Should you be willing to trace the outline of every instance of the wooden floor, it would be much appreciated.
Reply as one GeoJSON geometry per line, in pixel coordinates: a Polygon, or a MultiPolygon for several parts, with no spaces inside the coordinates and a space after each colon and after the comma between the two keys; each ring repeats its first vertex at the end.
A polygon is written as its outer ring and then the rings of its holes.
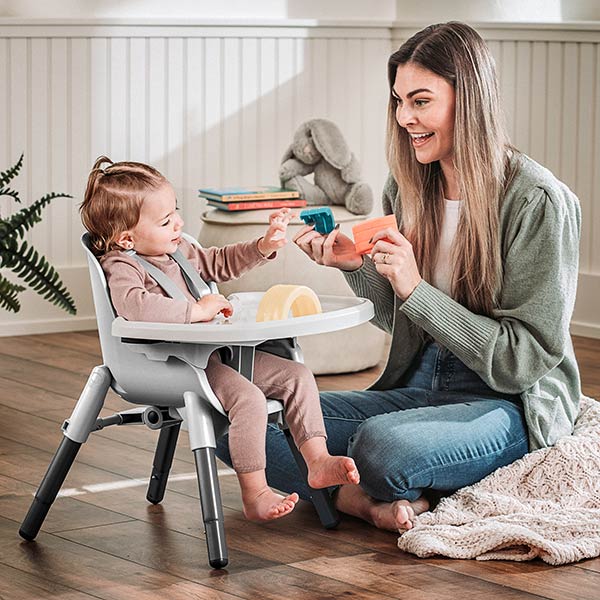
{"type": "MultiPolygon", "coordinates": [[[[252,524],[243,519],[235,475],[221,475],[230,558],[227,571],[211,571],[207,565],[193,461],[184,435],[180,442],[164,504],[152,507],[145,499],[147,477],[150,471],[156,434],[143,427],[109,428],[93,435],[81,452],[35,543],[23,543],[16,532],[61,437],[60,424],[69,414],[92,367],[101,362],[96,332],[0,338],[0,399],[2,422],[0,433],[0,599],[93,598],[134,600],[147,598],[248,599],[382,598],[439,599],[521,598],[600,599],[600,558],[556,569],[538,561],[529,563],[460,561],[438,558],[425,560],[397,551],[395,534],[379,531],[357,520],[347,517],[336,531],[323,531],[310,505],[302,502],[290,517],[267,524],[252,524]]],[[[600,398],[600,340],[577,338],[575,342],[586,394],[600,398]]],[[[367,386],[377,375],[378,368],[357,375],[319,377],[320,389],[349,389],[367,386]]],[[[126,406],[111,392],[105,415],[126,406]]]]}

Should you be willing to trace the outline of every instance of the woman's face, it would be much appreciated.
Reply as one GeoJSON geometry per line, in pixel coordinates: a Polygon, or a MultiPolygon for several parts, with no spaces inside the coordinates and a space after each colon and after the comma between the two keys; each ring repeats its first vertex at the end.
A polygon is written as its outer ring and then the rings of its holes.
{"type": "Polygon", "coordinates": [[[455,106],[455,91],[453,86],[445,79],[422,67],[411,62],[398,66],[392,93],[396,101],[396,119],[400,126],[406,129],[411,139],[416,158],[420,163],[425,164],[440,161],[443,167],[452,167],[455,106]]]}

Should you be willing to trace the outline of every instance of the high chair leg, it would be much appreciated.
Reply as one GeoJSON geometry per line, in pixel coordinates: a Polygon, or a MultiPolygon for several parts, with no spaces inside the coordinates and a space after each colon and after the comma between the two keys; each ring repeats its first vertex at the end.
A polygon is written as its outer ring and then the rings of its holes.
{"type": "MultiPolygon", "coordinates": [[[[307,482],[307,486],[310,492],[310,498],[316,510],[322,525],[327,529],[335,528],[340,523],[340,518],[338,513],[334,506],[330,495],[328,489],[317,489],[310,487],[307,482]]],[[[308,470],[305,462],[293,439],[289,429],[286,426],[283,430],[286,439],[299,469],[306,482],[308,479],[308,470]]]]}
{"type": "Polygon", "coordinates": [[[224,518],[217,471],[215,448],[201,448],[194,450],[194,455],[198,479],[202,512],[205,530],[209,562],[214,569],[223,569],[228,563],[228,555],[224,527],[224,518]]]}
{"type": "Polygon", "coordinates": [[[48,468],[25,518],[21,525],[19,533],[24,539],[31,541],[35,539],[68,473],[81,446],[87,439],[90,432],[94,430],[99,413],[103,405],[112,377],[107,367],[99,366],[92,371],[69,420],[63,424],[64,437],[48,468]]]}
{"type": "Polygon", "coordinates": [[[65,479],[80,448],[81,444],[72,441],[65,436],[56,452],[36,493],[28,512],[19,529],[19,535],[27,541],[33,541],[37,535],[65,479]]]}
{"type": "Polygon", "coordinates": [[[160,503],[164,497],[166,487],[169,473],[171,468],[181,424],[179,423],[161,429],[153,463],[153,468],[147,493],[147,500],[154,504],[160,503]]]}
{"type": "Polygon", "coordinates": [[[217,569],[224,568],[228,562],[228,555],[224,527],[224,520],[215,455],[216,442],[210,406],[201,400],[195,392],[184,392],[185,416],[189,433],[190,445],[194,455],[197,473],[203,519],[204,523],[209,562],[212,567],[217,569]]]}

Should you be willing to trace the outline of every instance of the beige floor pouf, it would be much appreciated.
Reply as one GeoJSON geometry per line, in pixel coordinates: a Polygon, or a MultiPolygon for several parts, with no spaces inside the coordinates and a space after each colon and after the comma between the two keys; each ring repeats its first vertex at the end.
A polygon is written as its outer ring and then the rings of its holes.
{"type": "MultiPolygon", "coordinates": [[[[371,367],[378,363],[384,355],[387,335],[372,325],[367,323],[360,326],[332,333],[301,337],[299,342],[303,350],[307,366],[316,374],[326,374],[352,372],[371,367]]],[[[314,263],[291,241],[279,254],[278,258],[270,264],[254,269],[238,280],[219,284],[219,289],[225,296],[240,291],[265,291],[274,284],[296,284],[309,286],[318,294],[354,295],[343,276],[338,270],[321,266],[314,263]]],[[[265,232],[271,210],[257,210],[232,213],[210,208],[202,216],[202,223],[198,239],[203,246],[219,246],[259,237],[265,232]]],[[[342,207],[332,207],[336,223],[340,223],[341,231],[351,237],[351,227],[366,217],[354,215],[342,207]]],[[[288,236],[290,240],[304,224],[297,217],[288,227],[288,236]]]]}

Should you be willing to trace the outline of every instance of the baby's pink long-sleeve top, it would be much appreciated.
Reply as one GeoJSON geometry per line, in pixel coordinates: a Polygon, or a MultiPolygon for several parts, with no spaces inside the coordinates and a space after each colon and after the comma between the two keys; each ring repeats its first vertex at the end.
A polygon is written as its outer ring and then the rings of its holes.
{"type": "MultiPolygon", "coordinates": [[[[124,252],[113,250],[101,257],[100,262],[106,276],[113,305],[118,315],[128,320],[173,323],[190,323],[191,308],[195,298],[190,294],[178,264],[168,255],[157,257],[139,255],[144,259],[164,272],[184,293],[189,301],[177,300],[168,297],[164,291],[136,260],[124,252]]],[[[212,281],[219,283],[238,278],[254,267],[264,264],[273,258],[275,254],[265,259],[258,249],[258,240],[237,243],[222,247],[200,248],[182,239],[179,249],[206,282],[212,281]]]]}

